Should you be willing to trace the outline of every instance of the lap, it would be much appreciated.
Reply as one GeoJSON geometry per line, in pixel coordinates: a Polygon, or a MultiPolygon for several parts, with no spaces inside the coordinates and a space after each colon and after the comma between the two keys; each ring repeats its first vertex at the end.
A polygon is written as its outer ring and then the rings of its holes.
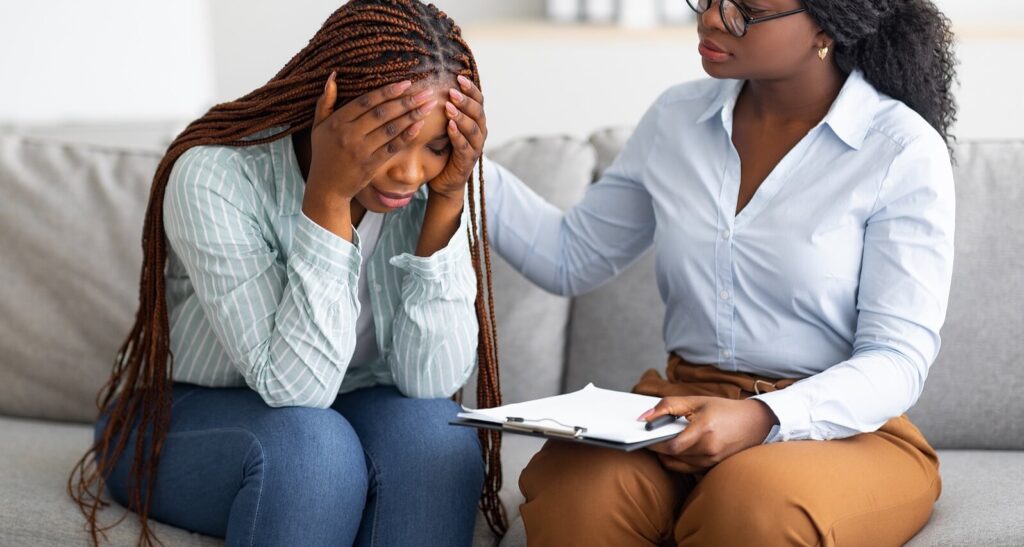
{"type": "Polygon", "coordinates": [[[419,466],[451,462],[462,465],[480,460],[480,446],[475,430],[449,425],[449,421],[455,418],[460,406],[450,399],[418,399],[405,397],[394,386],[377,386],[339,395],[331,407],[347,419],[356,432],[372,465],[401,465],[405,461],[419,466]]]}
{"type": "Polygon", "coordinates": [[[773,534],[782,534],[796,544],[801,537],[809,543],[863,545],[905,542],[925,524],[941,487],[935,454],[909,420],[903,417],[893,420],[880,431],[835,441],[799,441],[757,446],[730,457],[695,482],[665,470],[649,452],[627,453],[551,441],[536,455],[522,475],[519,484],[535,517],[526,527],[539,535],[549,498],[552,507],[614,497],[629,503],[605,503],[597,506],[628,518],[630,513],[645,522],[652,514],[674,514],[674,530],[662,530],[681,544],[724,544],[742,533],[749,534],[740,541],[774,541],[773,534]]]}

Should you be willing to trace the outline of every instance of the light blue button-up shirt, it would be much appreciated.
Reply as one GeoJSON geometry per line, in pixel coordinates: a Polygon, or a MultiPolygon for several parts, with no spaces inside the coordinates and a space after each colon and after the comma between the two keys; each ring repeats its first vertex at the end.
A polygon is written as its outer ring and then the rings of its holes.
{"type": "Polygon", "coordinates": [[[857,72],[850,75],[827,116],[781,160],[739,215],[735,214],[740,183],[740,159],[732,143],[733,109],[743,82],[731,80],[704,80],[672,87],[648,110],[617,160],[567,215],[541,199],[510,173],[494,163],[487,163],[489,229],[493,245],[501,255],[539,286],[563,296],[585,293],[613,278],[653,245],[656,256],[656,282],[667,307],[663,331],[666,348],[691,362],[771,377],[804,379],[787,389],[758,396],[778,417],[781,425],[769,440],[830,439],[874,431],[915,404],[940,346],[939,332],[945,316],[953,262],[954,187],[949,153],[942,137],[908,106],[880,93],[857,72]]]}
{"type": "Polygon", "coordinates": [[[268,143],[249,147],[193,147],[177,160],[170,175],[164,202],[164,225],[170,245],[166,275],[174,380],[212,387],[251,387],[271,406],[329,407],[339,393],[379,384],[394,385],[406,396],[422,398],[449,397],[463,385],[475,367],[478,329],[474,305],[477,287],[467,240],[468,207],[450,244],[430,257],[414,256],[428,199],[425,186],[406,207],[387,214],[375,251],[364,265],[357,230],[354,244],[322,228],[301,212],[305,186],[289,137],[268,143]],[[372,362],[352,362],[361,305],[357,294],[359,276],[368,276],[379,357],[372,362]]]}

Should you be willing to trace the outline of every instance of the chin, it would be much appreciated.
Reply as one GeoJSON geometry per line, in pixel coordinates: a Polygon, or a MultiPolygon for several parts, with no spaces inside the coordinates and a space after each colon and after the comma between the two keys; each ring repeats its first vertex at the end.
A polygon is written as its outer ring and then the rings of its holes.
{"type": "Polygon", "coordinates": [[[743,79],[743,76],[737,75],[735,71],[730,69],[722,63],[718,63],[702,60],[702,66],[704,70],[711,78],[720,79],[743,79]]]}

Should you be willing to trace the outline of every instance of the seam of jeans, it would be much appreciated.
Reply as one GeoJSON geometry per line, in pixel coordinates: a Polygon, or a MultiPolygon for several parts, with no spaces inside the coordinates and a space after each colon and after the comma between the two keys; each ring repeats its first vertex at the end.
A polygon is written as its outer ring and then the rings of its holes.
{"type": "MultiPolygon", "coordinates": [[[[175,437],[185,437],[209,433],[236,432],[241,432],[250,436],[254,442],[255,446],[259,448],[261,459],[263,463],[263,474],[265,477],[268,462],[264,448],[260,440],[253,432],[243,428],[237,427],[222,427],[218,428],[212,428],[173,432],[167,435],[168,438],[175,437]]],[[[255,529],[259,514],[262,502],[262,493],[264,484],[263,477],[261,477],[257,497],[256,506],[250,531],[250,539],[249,543],[250,547],[255,543],[255,529]]]]}
{"type": "Polygon", "coordinates": [[[366,459],[373,469],[374,483],[374,494],[376,498],[376,507],[372,516],[372,525],[370,535],[370,542],[371,547],[377,544],[376,540],[378,525],[378,517],[380,513],[382,488],[381,490],[380,485],[381,472],[369,451],[364,448],[364,452],[366,459]]]}
{"type": "Polygon", "coordinates": [[[256,536],[255,533],[256,524],[260,513],[262,498],[262,493],[264,485],[268,463],[261,441],[254,435],[255,445],[259,448],[263,469],[261,474],[259,488],[257,493],[256,506],[254,512],[252,524],[250,530],[250,547],[254,545],[256,536]]]}

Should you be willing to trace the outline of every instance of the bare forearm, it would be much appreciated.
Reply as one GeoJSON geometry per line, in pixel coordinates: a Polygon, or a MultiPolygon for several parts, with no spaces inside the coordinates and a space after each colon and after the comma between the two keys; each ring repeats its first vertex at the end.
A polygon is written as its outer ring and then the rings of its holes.
{"type": "Polygon", "coordinates": [[[416,255],[422,257],[428,257],[446,247],[459,227],[464,204],[464,192],[458,192],[443,195],[435,192],[430,193],[419,241],[417,246],[416,255]]]}

